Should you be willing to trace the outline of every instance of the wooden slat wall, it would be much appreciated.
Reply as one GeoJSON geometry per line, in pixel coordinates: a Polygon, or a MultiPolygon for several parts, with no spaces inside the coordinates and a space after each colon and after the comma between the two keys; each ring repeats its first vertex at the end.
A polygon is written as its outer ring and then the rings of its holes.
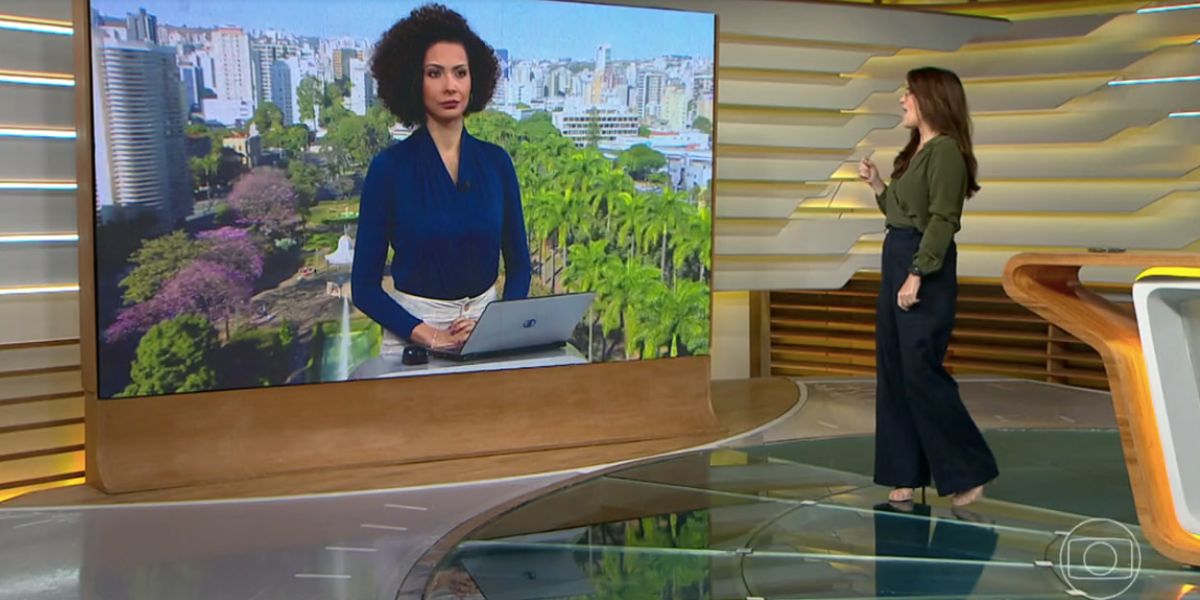
{"type": "MultiPolygon", "coordinates": [[[[960,285],[957,319],[946,363],[953,374],[987,374],[1106,389],[1107,380],[1100,357],[1093,349],[1007,298],[998,280],[962,279],[960,285]]],[[[873,376],[875,372],[875,308],[879,279],[877,274],[858,274],[838,291],[778,291],[770,293],[771,374],[790,376],[873,376]]],[[[1129,286],[1104,285],[1091,287],[1104,294],[1127,299],[1129,286]]],[[[1131,301],[1122,304],[1132,312],[1131,301]]]]}
{"type": "MultiPolygon", "coordinates": [[[[72,290],[37,294],[20,293],[30,286],[75,284],[75,247],[73,243],[17,242],[0,243],[0,501],[36,489],[82,481],[84,440],[78,325],[78,297],[72,290]]],[[[75,194],[72,190],[58,191],[0,189],[0,236],[73,233],[76,227],[75,194]]],[[[74,181],[74,141],[3,136],[0,147],[0,183],[34,180],[74,181]]],[[[0,83],[0,127],[65,128],[72,127],[74,89],[67,87],[0,83]]],[[[72,37],[0,29],[0,71],[20,70],[70,75],[72,37]]],[[[71,0],[7,0],[0,4],[0,14],[49,19],[69,24],[71,0]]]]}

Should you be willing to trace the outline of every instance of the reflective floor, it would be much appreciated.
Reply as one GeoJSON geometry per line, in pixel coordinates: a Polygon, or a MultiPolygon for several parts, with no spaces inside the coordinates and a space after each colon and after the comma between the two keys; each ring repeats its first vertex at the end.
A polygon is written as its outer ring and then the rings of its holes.
{"type": "Polygon", "coordinates": [[[1200,572],[1176,564],[1155,553],[1137,528],[1117,435],[1111,431],[1004,431],[988,433],[1004,472],[984,500],[966,509],[955,509],[930,491],[924,503],[890,504],[885,489],[870,482],[871,438],[802,441],[695,453],[613,472],[527,503],[476,530],[445,557],[429,583],[427,597],[508,600],[541,598],[668,599],[931,597],[1062,598],[1071,590],[1079,597],[1200,598],[1200,572]]]}

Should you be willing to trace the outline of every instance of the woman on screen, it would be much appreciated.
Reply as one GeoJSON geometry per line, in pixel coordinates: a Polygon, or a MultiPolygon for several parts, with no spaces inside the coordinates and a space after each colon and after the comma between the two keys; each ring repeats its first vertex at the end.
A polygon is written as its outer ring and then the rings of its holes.
{"type": "Polygon", "coordinates": [[[903,126],[911,130],[909,142],[894,161],[891,185],[884,184],[875,165],[866,157],[859,164],[859,177],[873,188],[879,208],[886,216],[887,231],[882,252],[882,277],[877,309],[877,379],[875,483],[893,487],[888,499],[895,502],[911,501],[915,488],[929,485],[931,473],[940,495],[953,495],[954,506],[968,505],[982,497],[983,485],[999,475],[994,457],[959,396],[957,385],[943,364],[955,318],[957,291],[957,254],[953,236],[959,229],[964,200],[978,191],[967,103],[960,79],[951,71],[928,67],[910,71],[901,101],[903,126]]]}
{"type": "Polygon", "coordinates": [[[519,299],[528,296],[531,268],[519,187],[512,160],[502,148],[473,138],[464,127],[464,117],[487,107],[499,77],[499,64],[492,48],[475,34],[461,15],[438,4],[420,6],[381,36],[371,66],[381,100],[401,122],[418,130],[373,158],[363,185],[351,282],[354,305],[393,335],[436,350],[462,346],[486,305],[497,298],[500,258],[504,261],[503,299],[519,299]],[[395,292],[385,292],[382,282],[389,247],[395,252],[390,266],[395,292]]]}

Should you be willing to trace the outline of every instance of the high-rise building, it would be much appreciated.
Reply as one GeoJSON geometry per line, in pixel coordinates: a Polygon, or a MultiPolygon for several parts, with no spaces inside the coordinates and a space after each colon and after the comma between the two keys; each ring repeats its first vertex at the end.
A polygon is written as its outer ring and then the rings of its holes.
{"type": "Polygon", "coordinates": [[[348,109],[358,115],[365,115],[372,105],[375,93],[373,78],[366,61],[358,58],[352,58],[348,61],[346,76],[350,84],[350,96],[348,109]]]}
{"type": "Polygon", "coordinates": [[[666,122],[668,128],[675,131],[680,131],[687,125],[688,107],[688,97],[684,88],[676,85],[671,85],[664,90],[662,98],[660,118],[666,122]]]}
{"type": "Polygon", "coordinates": [[[290,44],[275,39],[266,38],[258,40],[251,41],[252,66],[258,103],[270,100],[273,89],[271,75],[272,65],[278,60],[283,59],[296,53],[290,44]]]}
{"type": "Polygon", "coordinates": [[[203,69],[192,62],[181,62],[179,65],[179,74],[184,90],[184,94],[183,101],[186,113],[200,110],[203,88],[204,90],[204,78],[203,69]]]}
{"type": "Polygon", "coordinates": [[[572,74],[568,68],[560,66],[551,71],[547,80],[548,96],[557,96],[562,97],[568,95],[570,91],[572,74]]]}
{"type": "Polygon", "coordinates": [[[186,159],[184,132],[186,117],[182,109],[182,85],[174,48],[158,47],[148,42],[126,42],[105,39],[101,51],[93,54],[93,69],[97,82],[94,88],[93,111],[97,131],[95,141],[97,208],[102,222],[125,219],[143,213],[154,214],[159,232],[171,227],[192,212],[191,178],[186,159]]]}
{"type": "Polygon", "coordinates": [[[606,72],[611,61],[611,57],[612,49],[610,44],[602,44],[597,49],[590,99],[590,102],[597,105],[603,102],[603,95],[604,85],[606,78],[606,72]]]}
{"type": "Polygon", "coordinates": [[[300,66],[298,57],[293,56],[285,59],[276,60],[269,69],[271,77],[271,88],[268,100],[279,107],[283,116],[283,124],[289,126],[298,123],[300,119],[300,113],[297,92],[300,78],[300,66]]]}
{"type": "Polygon", "coordinates": [[[664,74],[660,72],[646,72],[639,75],[638,84],[637,110],[644,117],[658,117],[661,109],[663,91],[665,87],[666,79],[664,74]]]}
{"type": "Polygon", "coordinates": [[[157,19],[154,15],[148,14],[146,10],[143,8],[136,13],[127,13],[126,24],[128,32],[128,40],[133,41],[143,41],[158,45],[159,41],[157,19]]]}
{"type": "Polygon", "coordinates": [[[333,75],[336,80],[341,80],[348,76],[350,61],[359,57],[358,50],[350,48],[339,48],[334,51],[332,56],[333,68],[333,75]]]}
{"type": "Polygon", "coordinates": [[[219,99],[225,101],[239,101],[249,104],[253,107],[257,105],[257,98],[254,89],[253,69],[251,65],[250,43],[247,35],[241,28],[226,27],[215,30],[212,34],[212,58],[214,66],[214,89],[219,99]]]}

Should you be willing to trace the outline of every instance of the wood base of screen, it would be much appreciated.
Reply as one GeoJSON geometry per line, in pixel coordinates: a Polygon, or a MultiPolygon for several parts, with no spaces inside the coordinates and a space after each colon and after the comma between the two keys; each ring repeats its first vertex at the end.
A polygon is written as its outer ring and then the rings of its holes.
{"type": "Polygon", "coordinates": [[[106,492],[114,493],[240,480],[282,473],[335,467],[409,463],[536,450],[596,445],[693,435],[717,431],[718,425],[710,400],[709,357],[685,358],[389,380],[376,380],[144,398],[98,400],[92,395],[86,401],[88,483],[106,492]]]}

